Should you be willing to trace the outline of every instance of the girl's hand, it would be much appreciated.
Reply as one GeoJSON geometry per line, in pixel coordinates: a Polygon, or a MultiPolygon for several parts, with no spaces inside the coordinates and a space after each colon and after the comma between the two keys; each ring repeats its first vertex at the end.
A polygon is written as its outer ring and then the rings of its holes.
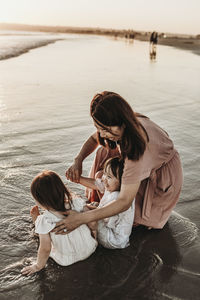
{"type": "Polygon", "coordinates": [[[21,270],[22,275],[26,275],[28,276],[37,272],[41,270],[42,269],[38,267],[36,263],[33,264],[33,265],[25,267],[21,270]]]}
{"type": "Polygon", "coordinates": [[[73,165],[68,168],[67,172],[66,170],[66,175],[67,179],[73,182],[79,183],[80,177],[82,173],[82,161],[78,160],[80,159],[75,159],[73,165]]]}
{"type": "Polygon", "coordinates": [[[56,227],[51,231],[56,233],[54,234],[65,234],[69,233],[84,223],[81,222],[81,213],[79,213],[73,210],[70,210],[62,214],[66,215],[68,216],[61,221],[57,223],[56,222],[56,227]]]}
{"type": "Polygon", "coordinates": [[[99,203],[97,202],[91,202],[90,204],[86,204],[86,207],[90,210],[96,209],[99,205],[99,203]]]}

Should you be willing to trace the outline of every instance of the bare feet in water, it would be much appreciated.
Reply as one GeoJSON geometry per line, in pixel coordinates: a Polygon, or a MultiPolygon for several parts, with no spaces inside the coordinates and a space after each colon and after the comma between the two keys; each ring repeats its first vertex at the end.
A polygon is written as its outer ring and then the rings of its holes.
{"type": "MultiPolygon", "coordinates": [[[[133,227],[137,227],[141,225],[135,222],[133,223],[133,227]]],[[[150,230],[154,227],[147,227],[148,230],[150,230]]]]}
{"type": "Polygon", "coordinates": [[[36,205],[32,207],[30,211],[30,214],[32,218],[34,224],[37,218],[40,214],[38,206],[37,207],[36,205]]]}

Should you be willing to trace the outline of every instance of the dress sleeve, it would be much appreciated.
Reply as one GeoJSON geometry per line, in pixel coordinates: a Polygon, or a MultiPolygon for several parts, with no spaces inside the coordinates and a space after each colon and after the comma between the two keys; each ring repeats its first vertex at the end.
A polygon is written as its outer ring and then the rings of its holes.
{"type": "Polygon", "coordinates": [[[82,198],[74,198],[73,201],[72,200],[74,210],[76,210],[78,212],[82,212],[84,207],[86,204],[86,200],[82,198]]]}
{"type": "Polygon", "coordinates": [[[43,215],[39,215],[36,220],[35,223],[35,233],[42,234],[46,234],[50,232],[55,227],[56,223],[55,221],[49,220],[51,219],[43,215]]]}
{"type": "Polygon", "coordinates": [[[124,169],[122,177],[122,184],[126,184],[137,183],[149,177],[152,169],[152,165],[150,156],[148,154],[144,153],[142,157],[137,161],[130,160],[126,158],[125,160],[124,169]]]}

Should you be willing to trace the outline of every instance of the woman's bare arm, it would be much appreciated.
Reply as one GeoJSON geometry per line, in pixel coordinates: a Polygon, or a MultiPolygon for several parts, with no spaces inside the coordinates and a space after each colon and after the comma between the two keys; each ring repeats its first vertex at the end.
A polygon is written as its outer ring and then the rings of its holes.
{"type": "Polygon", "coordinates": [[[63,220],[57,223],[57,227],[53,230],[58,234],[59,233],[63,233],[63,229],[66,228],[68,233],[73,230],[79,226],[83,224],[86,224],[90,222],[95,221],[109,217],[115,215],[124,211],[128,209],[131,205],[136,195],[140,185],[140,181],[139,183],[124,185],[122,184],[120,193],[118,198],[107,205],[100,208],[89,211],[82,213],[75,213],[74,211],[70,211],[67,213],[67,217],[63,220]]]}
{"type": "Polygon", "coordinates": [[[82,161],[88,156],[97,148],[98,144],[97,138],[97,134],[96,132],[92,135],[91,135],[83,145],[79,153],[76,157],[75,159],[78,159],[82,161]]]}
{"type": "Polygon", "coordinates": [[[74,163],[70,166],[66,172],[66,178],[74,182],[79,182],[80,175],[82,174],[82,163],[84,159],[88,156],[96,149],[98,145],[97,138],[97,133],[92,134],[83,145],[79,153],[74,160],[74,163]]]}

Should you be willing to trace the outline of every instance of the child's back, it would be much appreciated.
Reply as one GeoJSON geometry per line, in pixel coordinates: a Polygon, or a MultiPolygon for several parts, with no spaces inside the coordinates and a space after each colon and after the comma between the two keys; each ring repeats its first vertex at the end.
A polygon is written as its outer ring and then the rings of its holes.
{"type": "MultiPolygon", "coordinates": [[[[51,232],[59,221],[65,217],[58,212],[51,211],[45,210],[44,214],[37,217],[35,224],[35,232],[39,234],[46,234],[50,233],[52,245],[51,251],[49,256],[52,258],[60,265],[66,266],[74,263],[78,261],[83,260],[90,256],[95,250],[97,246],[97,241],[91,236],[91,232],[87,225],[82,225],[71,232],[63,235],[59,234],[57,235],[53,232],[51,232]]],[[[85,201],[80,198],[74,198],[71,202],[72,209],[79,212],[83,210],[83,206],[85,205],[85,201]]]]}
{"type": "Polygon", "coordinates": [[[21,272],[25,275],[30,275],[41,270],[45,266],[49,256],[55,260],[60,265],[66,266],[87,258],[94,252],[97,246],[97,241],[91,236],[91,232],[87,225],[82,225],[66,235],[55,234],[52,230],[56,227],[56,223],[62,220],[67,209],[72,209],[81,212],[85,205],[85,201],[80,198],[72,198],[71,194],[58,175],[52,171],[44,171],[35,177],[31,185],[31,192],[36,202],[36,206],[31,209],[30,213],[35,224],[35,232],[39,234],[40,243],[37,255],[37,261],[30,266],[24,267],[21,272]],[[38,206],[45,210],[44,214],[40,215],[38,206]]]}

